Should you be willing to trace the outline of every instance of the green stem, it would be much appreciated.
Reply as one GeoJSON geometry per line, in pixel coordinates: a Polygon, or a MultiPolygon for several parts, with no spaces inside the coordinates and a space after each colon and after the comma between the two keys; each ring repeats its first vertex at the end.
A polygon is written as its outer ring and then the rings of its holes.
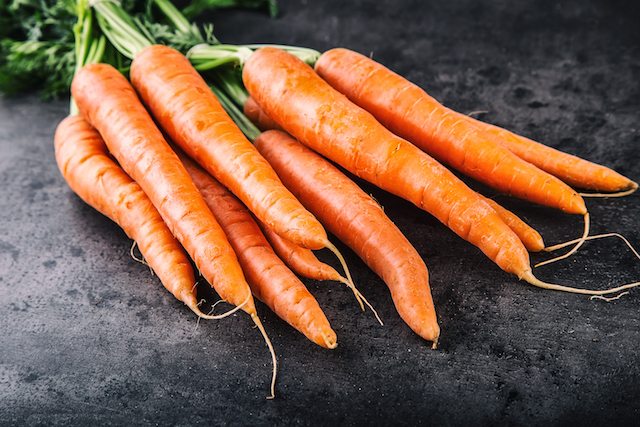
{"type": "Polygon", "coordinates": [[[202,43],[191,48],[186,55],[192,63],[196,69],[201,71],[213,69],[225,64],[233,63],[241,67],[253,52],[249,49],[241,46],[221,44],[213,45],[202,43]]]}
{"type": "Polygon", "coordinates": [[[237,64],[238,60],[235,56],[231,55],[227,57],[210,60],[202,62],[197,62],[191,61],[195,69],[199,71],[206,71],[214,69],[226,64],[235,63],[237,64]]]}
{"type": "Polygon", "coordinates": [[[111,43],[120,53],[130,59],[134,58],[136,54],[145,48],[152,45],[153,41],[143,35],[133,19],[123,10],[121,6],[111,1],[98,1],[93,4],[101,30],[111,43]]]}
{"type": "Polygon", "coordinates": [[[313,67],[321,54],[320,52],[310,48],[299,47],[295,46],[284,45],[274,44],[248,44],[241,46],[251,49],[252,51],[264,47],[273,47],[278,48],[284,50],[300,59],[304,62],[313,67]]]}
{"type": "MultiPolygon", "coordinates": [[[[105,37],[101,36],[96,39],[94,35],[93,20],[93,15],[86,0],[78,0],[76,4],[76,11],[78,19],[73,29],[74,36],[75,56],[75,69],[74,74],[77,74],[84,65],[92,63],[100,62],[104,56],[106,45],[105,37]]],[[[77,105],[71,96],[70,101],[70,114],[74,115],[78,113],[77,105]]]]}
{"type": "Polygon", "coordinates": [[[238,107],[243,108],[249,96],[236,70],[225,68],[221,68],[215,72],[213,76],[216,83],[222,88],[226,95],[232,99],[238,107]]]}
{"type": "Polygon", "coordinates": [[[166,0],[154,0],[154,2],[166,17],[178,31],[185,33],[193,33],[197,35],[200,35],[200,39],[204,40],[199,31],[197,27],[193,26],[186,18],[170,1],[166,0]]]}

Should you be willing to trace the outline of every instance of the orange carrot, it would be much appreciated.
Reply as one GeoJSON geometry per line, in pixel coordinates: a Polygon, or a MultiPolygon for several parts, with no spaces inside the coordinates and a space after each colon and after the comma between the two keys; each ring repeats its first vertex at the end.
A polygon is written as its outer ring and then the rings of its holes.
{"type": "Polygon", "coordinates": [[[638,188],[638,184],[609,168],[583,159],[542,144],[499,127],[480,121],[466,115],[460,115],[464,120],[477,126],[484,133],[506,147],[512,152],[521,158],[543,170],[557,177],[568,184],[578,188],[606,192],[632,192],[638,188]]]}
{"type": "MultiPolygon", "coordinates": [[[[534,252],[538,252],[544,248],[544,241],[538,232],[523,221],[517,216],[494,201],[480,195],[496,212],[501,218],[514,232],[520,239],[528,250],[534,252]]],[[[244,114],[263,131],[273,129],[279,130],[281,129],[262,109],[253,98],[248,97],[244,105],[244,114]]]]}
{"type": "Polygon", "coordinates": [[[318,260],[311,250],[296,245],[281,237],[267,227],[261,224],[261,228],[274,250],[278,255],[296,274],[309,279],[321,281],[335,281],[350,285],[350,282],[336,271],[333,267],[318,260]]]}
{"type": "Polygon", "coordinates": [[[560,209],[565,212],[584,215],[587,211],[583,199],[563,182],[523,160],[482,132],[451,110],[443,106],[417,86],[380,64],[367,57],[346,49],[332,49],[321,55],[315,66],[317,73],[336,89],[344,94],[352,101],[374,115],[379,121],[393,132],[413,143],[433,156],[481,182],[508,194],[543,205],[560,209]]]}
{"type": "Polygon", "coordinates": [[[516,215],[499,204],[492,199],[481,196],[498,214],[501,218],[514,232],[520,239],[528,250],[532,252],[539,252],[545,248],[544,242],[540,234],[516,215]]]}
{"type": "Polygon", "coordinates": [[[222,230],[175,153],[171,149],[149,115],[140,102],[128,81],[112,66],[104,64],[93,64],[83,67],[76,75],[72,83],[72,94],[83,117],[99,131],[111,153],[130,177],[138,183],[154,205],[173,234],[186,250],[204,277],[215,289],[222,299],[241,308],[249,314],[263,336],[271,352],[274,368],[271,385],[272,397],[274,393],[276,368],[275,352],[256,312],[251,292],[235,254],[222,230]]]}
{"type": "Polygon", "coordinates": [[[429,287],[427,268],[417,252],[400,231],[386,216],[378,204],[340,171],[325,160],[283,132],[274,130],[262,133],[255,142],[257,148],[272,165],[284,182],[310,211],[314,213],[330,231],[351,248],[384,280],[391,292],[394,303],[401,317],[416,333],[425,339],[436,343],[440,333],[429,287]]]}
{"type": "Polygon", "coordinates": [[[233,192],[258,218],[282,236],[299,245],[312,249],[327,248],[328,240],[322,225],[308,212],[301,205],[282,184],[267,162],[263,159],[227,114],[202,78],[185,57],[174,49],[165,46],[153,45],[138,53],[131,66],[131,79],[134,86],[161,126],[178,145],[219,181],[233,192]]]}
{"type": "Polygon", "coordinates": [[[69,116],[58,125],[55,135],[55,155],[61,173],[73,191],[88,204],[119,225],[129,237],[135,241],[151,269],[158,276],[164,287],[199,316],[205,318],[212,317],[201,312],[196,297],[194,273],[189,260],[182,247],[170,232],[157,211],[142,189],[112,160],[102,139],[96,130],[80,116],[69,116]]]}
{"type": "Polygon", "coordinates": [[[122,75],[114,68],[105,64],[91,64],[83,68],[75,77],[72,86],[72,92],[81,113],[101,134],[111,153],[118,161],[122,167],[140,186],[148,196],[172,232],[182,244],[193,259],[205,278],[212,284],[223,299],[236,306],[245,303],[243,309],[250,314],[256,313],[250,291],[236,257],[224,234],[184,168],[138,99],[133,89],[122,75]]]}
{"type": "MultiPolygon", "coordinates": [[[[282,238],[263,224],[260,224],[263,231],[276,252],[293,271],[302,276],[310,279],[322,281],[325,280],[337,281],[348,285],[348,280],[342,276],[332,267],[319,261],[312,251],[294,244],[282,238]]],[[[282,130],[278,124],[270,118],[252,98],[248,97],[244,104],[243,110],[245,115],[261,130],[282,130]]]]}
{"type": "MultiPolygon", "coordinates": [[[[371,308],[380,324],[384,324],[375,310],[355,287],[349,271],[341,255],[336,253],[345,270],[346,278],[337,273],[332,267],[319,261],[311,251],[286,240],[275,233],[267,226],[259,222],[260,225],[277,254],[299,275],[316,280],[333,280],[345,284],[351,288],[362,309],[364,309],[363,301],[371,308]]],[[[271,119],[251,97],[247,97],[244,106],[244,112],[250,120],[264,130],[275,129],[281,129],[277,123],[271,119]]],[[[217,96],[222,97],[221,102],[225,108],[234,108],[230,102],[224,99],[225,95],[214,88],[217,96]]],[[[259,136],[259,131],[255,129],[247,134],[249,138],[253,140],[259,136]]],[[[240,125],[245,132],[244,126],[240,125]]]]}
{"type": "Polygon", "coordinates": [[[261,131],[272,130],[283,130],[274,120],[270,118],[252,97],[248,97],[244,104],[243,109],[244,113],[261,131]]]}
{"type": "Polygon", "coordinates": [[[528,253],[518,238],[487,203],[443,166],[416,147],[388,131],[368,113],[350,102],[320,78],[310,67],[286,52],[273,48],[261,48],[251,55],[243,70],[243,80],[250,94],[268,115],[301,142],[339,164],[356,175],[390,192],[406,199],[432,214],[460,236],[478,247],[504,270],[522,277],[531,274],[528,253]]]}
{"type": "Polygon", "coordinates": [[[304,285],[283,263],[274,252],[247,208],[228,190],[184,154],[178,151],[177,153],[204,199],[226,234],[239,259],[241,265],[254,295],[270,307],[276,314],[318,345],[331,349],[337,347],[337,338],[320,306],[304,285]]]}
{"type": "MultiPolygon", "coordinates": [[[[307,65],[295,57],[281,50],[269,47],[256,50],[244,65],[243,81],[251,96],[272,119],[304,144],[339,164],[356,175],[388,191],[406,199],[432,214],[456,233],[478,247],[501,268],[536,286],[546,289],[591,295],[603,295],[621,291],[639,285],[635,283],[604,290],[579,289],[541,281],[532,274],[528,253],[522,242],[489,205],[444,167],[416,147],[387,130],[370,114],[352,103],[323,80],[307,65]]],[[[585,210],[585,224],[589,218],[585,210]]]]}

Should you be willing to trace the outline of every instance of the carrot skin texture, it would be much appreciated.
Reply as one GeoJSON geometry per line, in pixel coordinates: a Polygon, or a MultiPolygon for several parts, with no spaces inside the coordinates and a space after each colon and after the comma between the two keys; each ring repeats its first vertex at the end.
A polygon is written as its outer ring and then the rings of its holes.
{"type": "Polygon", "coordinates": [[[520,239],[528,250],[532,252],[538,252],[545,248],[545,244],[540,234],[516,215],[493,200],[482,196],[485,201],[495,210],[502,219],[514,232],[520,239]]]}
{"type": "MultiPolygon", "coordinates": [[[[541,251],[544,247],[544,241],[538,232],[523,221],[516,215],[503,207],[496,202],[490,199],[480,195],[496,212],[501,218],[514,232],[520,239],[528,250],[534,252],[541,251]]],[[[263,131],[273,129],[282,130],[261,108],[253,98],[249,97],[245,104],[244,110],[247,117],[263,131]]],[[[270,241],[272,239],[267,235],[270,241]]],[[[284,255],[278,253],[281,257],[284,255]]],[[[275,248],[276,245],[272,242],[275,248]]]]}
{"type": "Polygon", "coordinates": [[[429,341],[436,341],[440,332],[430,291],[428,271],[421,257],[396,226],[386,216],[378,204],[333,165],[283,132],[272,130],[261,134],[255,142],[257,148],[274,167],[285,183],[309,210],[315,213],[330,231],[357,253],[370,268],[384,280],[390,290],[395,305],[402,319],[419,335],[429,341]]]}
{"type": "Polygon", "coordinates": [[[243,69],[243,81],[250,94],[267,114],[299,141],[360,177],[411,202],[432,214],[456,233],[479,248],[503,270],[520,276],[530,270],[528,253],[520,240],[487,203],[443,166],[416,147],[387,130],[369,113],[355,105],[321,79],[310,67],[286,52],[273,48],[262,48],[252,54],[243,69]]]}
{"type": "Polygon", "coordinates": [[[271,130],[273,129],[278,130],[283,130],[274,120],[270,118],[252,97],[248,97],[243,107],[243,111],[246,116],[262,131],[271,130]]]}
{"type": "Polygon", "coordinates": [[[202,274],[224,300],[236,306],[245,303],[243,310],[252,315],[256,314],[251,293],[235,254],[225,235],[186,171],[141,103],[131,85],[115,68],[105,64],[93,64],[83,67],[72,82],[72,93],[83,117],[99,131],[111,153],[129,176],[140,185],[160,214],[172,233],[183,246],[194,261],[202,274]]]}
{"type": "MultiPolygon", "coordinates": [[[[275,251],[282,260],[297,274],[303,277],[314,280],[323,281],[327,280],[343,282],[344,278],[332,267],[318,260],[311,250],[299,246],[281,237],[267,226],[260,223],[261,228],[275,251]]],[[[248,97],[243,107],[244,113],[259,129],[263,131],[275,129],[276,130],[282,130],[279,125],[266,114],[253,98],[248,97]]]]}
{"type": "Polygon", "coordinates": [[[284,264],[274,252],[249,211],[232,193],[182,153],[178,153],[179,156],[210,209],[226,233],[231,244],[238,255],[239,260],[254,295],[266,304],[280,317],[315,343],[326,348],[336,348],[337,338],[320,306],[304,285],[284,264]]]}
{"type": "Polygon", "coordinates": [[[494,125],[486,123],[465,115],[460,116],[468,122],[479,127],[483,131],[519,157],[567,183],[573,187],[596,191],[609,192],[616,192],[637,187],[637,184],[628,178],[609,168],[558,150],[494,125]]]}
{"type": "Polygon", "coordinates": [[[146,48],[137,55],[131,66],[131,79],[134,86],[161,126],[175,143],[219,181],[228,188],[262,221],[284,237],[298,244],[311,249],[322,249],[327,241],[326,233],[320,223],[308,212],[301,205],[282,184],[270,166],[259,154],[224,110],[211,90],[184,55],[169,47],[156,45],[146,48]]]}
{"type": "Polygon", "coordinates": [[[575,214],[586,214],[586,207],[581,196],[561,181],[520,158],[469,123],[457,113],[443,106],[419,87],[380,64],[358,53],[346,49],[338,48],[323,53],[317,62],[315,68],[319,75],[355,103],[371,113],[385,126],[393,132],[413,143],[431,155],[479,181],[510,195],[575,214]]]}
{"type": "Polygon", "coordinates": [[[197,307],[194,273],[189,260],[184,250],[168,229],[160,215],[142,189],[112,160],[100,135],[86,120],[79,116],[69,116],[58,125],[55,135],[55,149],[56,161],[63,176],[72,190],[85,202],[120,226],[127,235],[137,243],[140,251],[165,288],[181,301],[190,307],[197,307]]]}
{"type": "Polygon", "coordinates": [[[275,252],[293,272],[301,276],[309,279],[321,281],[338,281],[342,282],[344,279],[333,267],[318,260],[311,250],[299,246],[292,243],[281,237],[266,226],[262,225],[261,229],[275,252]]]}

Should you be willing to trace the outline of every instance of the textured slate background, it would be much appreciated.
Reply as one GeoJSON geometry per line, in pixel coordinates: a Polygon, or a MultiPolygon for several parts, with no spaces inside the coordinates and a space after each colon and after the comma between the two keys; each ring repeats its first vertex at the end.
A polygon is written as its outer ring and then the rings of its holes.
{"type": "MultiPolygon", "coordinates": [[[[331,352],[316,347],[260,306],[280,358],[278,400],[266,402],[270,365],[265,346],[245,315],[201,325],[151,277],[148,270],[128,257],[130,243],[118,228],[83,204],[65,185],[53,161],[52,135],[58,121],[66,115],[67,102],[42,103],[34,96],[0,101],[0,424],[231,424],[436,423],[597,424],[613,421],[632,423],[640,415],[639,290],[610,305],[583,297],[541,291],[516,282],[426,214],[393,197],[368,187],[427,261],[443,334],[439,351],[432,351],[406,328],[395,313],[385,286],[351,253],[347,254],[357,282],[387,323],[379,328],[370,314],[359,313],[348,291],[332,283],[308,283],[339,335],[339,348],[331,352]]],[[[368,54],[418,83],[443,102],[462,111],[487,110],[484,118],[568,151],[605,164],[636,179],[640,178],[640,50],[639,9],[630,1],[513,2],[509,1],[370,1],[346,2],[282,1],[282,15],[276,21],[254,12],[227,11],[213,16],[219,36],[226,42],[274,42],[304,45],[320,49],[343,45],[368,54]]],[[[588,287],[611,285],[640,278],[640,264],[616,241],[590,243],[571,261],[539,271],[541,277],[588,287]]],[[[594,232],[619,231],[638,244],[639,195],[622,199],[589,201],[594,232]]],[[[579,219],[527,204],[499,198],[540,229],[549,243],[579,235],[579,219]]]]}

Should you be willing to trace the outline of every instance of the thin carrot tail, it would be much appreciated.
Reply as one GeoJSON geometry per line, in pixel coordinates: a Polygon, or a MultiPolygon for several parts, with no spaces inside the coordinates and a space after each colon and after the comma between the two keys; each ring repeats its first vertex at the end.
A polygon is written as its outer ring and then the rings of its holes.
{"type": "Polygon", "coordinates": [[[432,350],[436,350],[438,345],[439,337],[439,335],[433,340],[431,348],[432,350]]]}
{"type": "Polygon", "coordinates": [[[139,263],[148,267],[152,276],[156,276],[153,269],[150,264],[146,261],[143,255],[141,253],[141,257],[137,257],[135,253],[135,248],[138,246],[137,241],[133,240],[132,247],[131,245],[130,252],[130,257],[135,261],[139,263]]]}
{"type": "Polygon", "coordinates": [[[370,308],[380,325],[383,326],[384,324],[374,307],[371,305],[361,292],[357,289],[350,273],[350,271],[343,256],[339,251],[336,246],[331,243],[332,242],[327,241],[326,247],[337,257],[341,264],[345,272],[347,279],[343,283],[349,287],[353,292],[355,297],[359,304],[362,311],[364,311],[364,305],[370,308]]]}
{"type": "Polygon", "coordinates": [[[597,296],[607,295],[624,291],[636,287],[640,286],[640,282],[635,282],[603,290],[593,290],[570,287],[562,285],[545,282],[535,277],[531,271],[531,269],[523,274],[521,278],[530,284],[537,287],[545,289],[578,294],[597,296]]]}
{"type": "Polygon", "coordinates": [[[337,348],[337,341],[331,340],[328,338],[326,334],[323,334],[323,338],[326,348],[330,349],[334,349],[337,348]]]}
{"type": "MultiPolygon", "coordinates": [[[[565,259],[577,252],[579,248],[583,245],[588,238],[590,227],[590,217],[588,212],[584,214],[584,229],[582,237],[573,241],[577,243],[571,250],[564,254],[541,262],[534,265],[534,268],[540,267],[546,265],[565,259]]],[[[543,251],[552,251],[549,249],[544,247],[543,251]]]]}
{"type": "Polygon", "coordinates": [[[199,304],[194,304],[190,302],[187,303],[188,306],[199,318],[209,320],[219,320],[227,317],[235,313],[243,308],[249,301],[251,295],[250,293],[245,301],[239,305],[219,315],[206,314],[199,309],[199,304]]]}
{"type": "Polygon", "coordinates": [[[275,387],[277,376],[277,360],[275,352],[272,344],[266,332],[262,323],[257,315],[254,313],[250,316],[261,333],[270,352],[272,358],[272,362],[273,368],[271,381],[270,388],[270,394],[266,399],[270,400],[275,398],[275,387]]]}
{"type": "MultiPolygon", "coordinates": [[[[608,233],[589,236],[584,240],[594,240],[611,237],[616,237],[622,240],[638,259],[640,259],[640,254],[629,241],[626,237],[618,233],[612,232],[613,233],[608,233]]],[[[579,241],[581,239],[575,239],[570,241],[569,241],[548,247],[543,250],[550,252],[569,246],[579,241]]]]}
{"type": "Polygon", "coordinates": [[[334,244],[327,240],[326,247],[328,249],[337,257],[345,273],[348,282],[347,286],[351,288],[357,301],[360,306],[361,310],[365,311],[363,303],[361,299],[362,294],[358,291],[355,285],[346,262],[343,256],[334,244]]]}
{"type": "Polygon", "coordinates": [[[629,294],[629,291],[624,291],[614,297],[607,297],[599,295],[594,295],[590,297],[590,300],[598,299],[607,302],[611,302],[617,300],[626,295],[629,294]]]}
{"type": "Polygon", "coordinates": [[[639,187],[638,183],[632,181],[632,184],[630,189],[623,191],[612,193],[579,193],[581,197],[590,198],[615,198],[624,197],[632,194],[637,191],[638,187],[639,187]]]}
{"type": "Polygon", "coordinates": [[[364,303],[374,314],[374,315],[381,326],[384,326],[384,324],[374,307],[372,306],[360,291],[347,280],[343,278],[345,280],[340,280],[340,283],[342,283],[349,287],[353,291],[356,298],[361,298],[364,303]]]}

